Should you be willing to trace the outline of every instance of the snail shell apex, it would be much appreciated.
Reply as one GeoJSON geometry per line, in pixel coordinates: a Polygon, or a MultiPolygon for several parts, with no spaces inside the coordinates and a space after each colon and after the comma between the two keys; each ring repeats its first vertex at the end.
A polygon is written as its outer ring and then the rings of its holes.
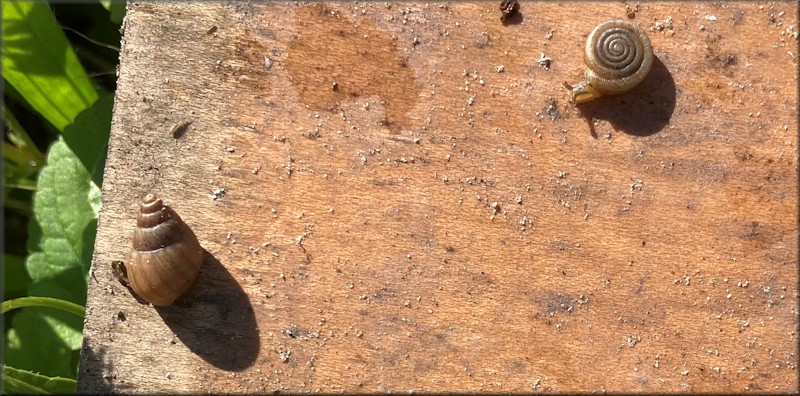
{"type": "Polygon", "coordinates": [[[158,306],[169,306],[192,285],[197,278],[203,259],[203,251],[195,235],[172,208],[163,204],[162,200],[153,194],[147,194],[140,204],[140,211],[137,217],[137,224],[133,236],[133,247],[129,264],[125,268],[130,286],[136,294],[151,304],[158,306]]]}
{"type": "Polygon", "coordinates": [[[654,59],[652,46],[648,36],[637,24],[625,20],[613,19],[599,24],[588,36],[584,53],[584,61],[588,67],[584,74],[586,80],[572,85],[565,82],[565,87],[570,90],[570,96],[573,103],[580,104],[602,96],[620,94],[628,91],[642,82],[651,70],[654,59]]]}

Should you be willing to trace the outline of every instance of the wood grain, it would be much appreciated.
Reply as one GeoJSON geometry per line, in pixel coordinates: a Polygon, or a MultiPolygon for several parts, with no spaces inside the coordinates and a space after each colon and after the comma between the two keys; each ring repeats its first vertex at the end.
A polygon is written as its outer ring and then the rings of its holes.
{"type": "Polygon", "coordinates": [[[497,3],[131,3],[128,7],[111,138],[108,152],[78,386],[78,392],[329,392],[484,391],[785,392],[798,390],[797,3],[522,3],[520,16],[503,25],[497,3]],[[140,304],[111,276],[110,261],[126,259],[138,201],[149,191],[163,196],[193,229],[207,252],[201,275],[182,305],[158,309],[140,304]],[[600,21],[629,14],[649,33],[658,60],[648,79],[633,91],[574,108],[561,82],[577,80],[584,69],[582,54],[586,34],[600,21]],[[171,131],[185,119],[192,121],[175,139],[171,131]],[[548,69],[537,61],[543,56],[552,58],[548,69]]]}

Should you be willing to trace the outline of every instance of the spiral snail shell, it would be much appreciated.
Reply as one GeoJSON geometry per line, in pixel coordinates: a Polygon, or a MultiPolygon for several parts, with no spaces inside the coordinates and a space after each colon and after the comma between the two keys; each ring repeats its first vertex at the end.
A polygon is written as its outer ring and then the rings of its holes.
{"type": "Polygon", "coordinates": [[[600,24],[591,32],[587,38],[584,56],[584,61],[589,68],[584,73],[586,80],[572,85],[564,81],[564,85],[570,92],[571,101],[577,104],[584,103],[602,96],[621,94],[633,88],[643,81],[652,68],[654,57],[651,43],[645,32],[636,24],[627,20],[612,19],[600,24]]]}
{"type": "Polygon", "coordinates": [[[172,208],[163,204],[162,200],[153,194],[147,194],[140,204],[140,212],[137,217],[137,225],[134,232],[130,263],[126,266],[120,262],[113,263],[115,273],[122,272],[127,279],[120,279],[123,283],[127,282],[129,286],[139,297],[156,306],[169,306],[190,287],[197,278],[203,259],[203,251],[195,235],[172,208]]]}

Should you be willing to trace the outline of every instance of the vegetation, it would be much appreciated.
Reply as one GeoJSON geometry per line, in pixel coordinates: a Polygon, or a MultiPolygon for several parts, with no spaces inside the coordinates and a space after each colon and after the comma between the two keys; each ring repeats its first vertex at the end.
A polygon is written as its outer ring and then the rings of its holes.
{"type": "Polygon", "coordinates": [[[81,347],[84,309],[101,195],[100,191],[110,126],[120,34],[119,30],[125,10],[125,3],[106,1],[79,5],[6,1],[2,2],[4,105],[3,196],[5,232],[3,262],[5,296],[1,311],[4,322],[3,393],[74,393],[81,347]]]}

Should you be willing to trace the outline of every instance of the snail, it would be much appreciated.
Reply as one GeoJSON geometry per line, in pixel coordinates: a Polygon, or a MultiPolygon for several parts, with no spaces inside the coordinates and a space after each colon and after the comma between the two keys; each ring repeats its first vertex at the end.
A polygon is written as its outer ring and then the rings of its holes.
{"type": "Polygon", "coordinates": [[[112,269],[117,279],[144,300],[156,306],[169,306],[190,287],[197,278],[203,259],[203,250],[195,235],[174,210],[154,194],[147,194],[140,204],[140,212],[137,217],[137,225],[133,235],[133,243],[130,260],[127,266],[120,261],[112,262],[112,269]]]}
{"type": "Polygon", "coordinates": [[[584,60],[588,68],[584,74],[587,80],[571,85],[564,81],[564,85],[570,92],[571,101],[577,104],[584,103],[603,96],[621,94],[633,88],[643,81],[652,68],[654,57],[651,43],[647,35],[639,26],[632,22],[624,20],[612,19],[598,25],[588,36],[584,53],[584,60]]]}

